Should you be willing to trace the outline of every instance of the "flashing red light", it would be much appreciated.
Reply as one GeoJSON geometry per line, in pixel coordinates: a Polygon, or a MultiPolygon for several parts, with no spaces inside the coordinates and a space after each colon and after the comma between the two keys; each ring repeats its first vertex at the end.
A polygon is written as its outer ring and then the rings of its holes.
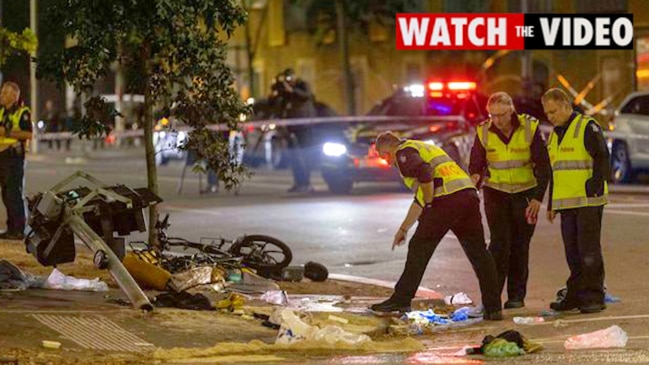
{"type": "Polygon", "coordinates": [[[433,133],[437,132],[443,128],[439,125],[433,125],[429,127],[429,131],[433,133]]]}
{"type": "Polygon", "coordinates": [[[389,166],[389,164],[387,160],[383,158],[379,158],[378,161],[380,165],[385,166],[389,166]]]}
{"type": "Polygon", "coordinates": [[[444,84],[441,82],[432,82],[428,83],[428,85],[429,90],[431,90],[438,91],[443,89],[444,88],[444,84]]]}
{"type": "Polygon", "coordinates": [[[439,91],[432,91],[429,93],[430,97],[436,98],[434,97],[441,97],[443,96],[443,92],[439,91]]]}
{"type": "Polygon", "coordinates": [[[249,133],[254,132],[255,128],[253,125],[247,125],[246,127],[246,131],[249,133]]]}
{"type": "Polygon", "coordinates": [[[476,88],[476,83],[474,82],[468,82],[462,81],[464,82],[448,82],[447,86],[449,90],[457,91],[462,90],[475,90],[476,88]]]}

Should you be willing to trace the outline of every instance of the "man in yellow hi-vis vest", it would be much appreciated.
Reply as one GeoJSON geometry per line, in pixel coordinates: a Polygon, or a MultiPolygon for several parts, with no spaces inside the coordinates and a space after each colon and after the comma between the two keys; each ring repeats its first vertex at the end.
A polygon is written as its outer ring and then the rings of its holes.
{"type": "Polygon", "coordinates": [[[489,248],[497,267],[500,293],[506,282],[508,298],[504,305],[505,309],[519,308],[524,306],[528,278],[529,246],[535,228],[537,216],[549,181],[551,172],[546,144],[538,127],[539,121],[529,116],[516,113],[511,96],[503,92],[497,92],[488,97],[487,108],[490,118],[478,126],[474,143],[472,148],[469,170],[473,181],[478,187],[482,181],[484,197],[484,205],[491,236],[489,248]]]}
{"type": "Polygon", "coordinates": [[[397,167],[404,182],[415,194],[415,198],[403,222],[394,237],[392,248],[405,244],[407,231],[418,221],[418,227],[409,242],[407,258],[404,270],[391,297],[384,302],[372,305],[373,310],[379,312],[408,311],[421,281],[427,265],[439,243],[449,230],[456,235],[478,278],[484,307],[483,318],[487,320],[502,320],[500,293],[497,287],[497,274],[494,262],[486,247],[477,193],[473,183],[467,174],[439,147],[419,141],[401,139],[393,132],[384,132],[377,137],[376,148],[380,156],[397,167]]]}
{"type": "Polygon", "coordinates": [[[20,103],[20,88],[15,82],[5,82],[0,90],[0,187],[2,191],[2,199],[7,211],[7,230],[0,235],[0,239],[15,240],[23,240],[26,221],[24,192],[24,177],[26,142],[32,138],[32,123],[29,109],[20,103]]]}
{"type": "Polygon", "coordinates": [[[551,303],[550,308],[559,311],[578,309],[583,313],[595,313],[605,309],[604,298],[604,266],[601,245],[601,227],[603,208],[608,198],[609,154],[601,128],[594,119],[572,111],[572,102],[564,91],[555,88],[547,91],[542,98],[543,107],[548,118],[555,126],[548,140],[548,150],[553,172],[550,184],[550,200],[548,206],[548,220],[552,223],[558,211],[561,215],[561,228],[570,276],[567,282],[567,293],[564,299],[551,303]]]}

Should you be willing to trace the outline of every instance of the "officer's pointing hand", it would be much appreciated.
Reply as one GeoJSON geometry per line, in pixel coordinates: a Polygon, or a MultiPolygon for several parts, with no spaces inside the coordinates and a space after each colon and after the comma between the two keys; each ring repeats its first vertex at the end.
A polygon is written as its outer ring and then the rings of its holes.
{"type": "Polygon", "coordinates": [[[403,245],[405,243],[407,231],[403,230],[404,229],[399,229],[395,235],[394,238],[392,246],[392,250],[396,249],[395,248],[395,247],[403,245]]]}

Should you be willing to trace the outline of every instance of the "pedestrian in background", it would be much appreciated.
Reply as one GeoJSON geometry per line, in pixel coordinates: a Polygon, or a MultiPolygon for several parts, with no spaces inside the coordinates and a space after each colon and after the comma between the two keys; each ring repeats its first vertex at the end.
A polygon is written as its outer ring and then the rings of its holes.
{"type": "Polygon", "coordinates": [[[469,171],[473,182],[478,186],[483,185],[485,211],[491,235],[489,250],[496,263],[499,293],[503,290],[506,280],[508,300],[504,304],[505,309],[525,307],[524,301],[527,291],[529,252],[529,245],[535,228],[537,217],[549,180],[551,173],[547,148],[541,132],[538,128],[539,122],[530,116],[516,113],[512,99],[506,92],[496,92],[489,97],[487,104],[489,119],[479,125],[471,152],[469,171]]]}
{"type": "Polygon", "coordinates": [[[7,230],[0,235],[0,239],[15,240],[23,240],[26,220],[24,193],[24,177],[26,146],[27,142],[32,138],[32,123],[30,110],[20,101],[20,89],[17,83],[11,82],[5,82],[0,90],[0,189],[2,189],[2,199],[7,211],[7,230]]]}
{"type": "Polygon", "coordinates": [[[415,222],[419,222],[415,232],[409,242],[407,258],[404,270],[391,297],[384,302],[372,305],[371,309],[378,312],[409,311],[411,302],[415,295],[427,266],[437,246],[449,230],[456,235],[473,268],[479,282],[484,308],[483,319],[488,320],[502,320],[501,301],[497,285],[497,274],[494,262],[486,247],[479,205],[479,200],[475,187],[468,175],[440,148],[434,145],[419,141],[401,139],[392,132],[384,132],[377,137],[376,148],[381,157],[397,167],[404,182],[415,193],[415,197],[402,224],[393,239],[392,248],[405,244],[407,237],[407,233],[415,222]]]}
{"type": "MultiPolygon", "coordinates": [[[[308,118],[316,116],[315,101],[310,87],[307,82],[297,77],[292,69],[287,69],[278,76],[272,86],[272,94],[271,101],[274,97],[278,102],[272,101],[273,104],[280,104],[282,118],[308,118]]],[[[314,192],[310,179],[312,165],[315,164],[317,149],[314,143],[314,137],[311,132],[312,127],[308,125],[297,125],[287,127],[288,137],[288,145],[294,181],[288,192],[310,193],[314,192]]]]}
{"type": "Polygon", "coordinates": [[[550,200],[548,205],[547,218],[552,223],[557,213],[561,214],[561,229],[567,262],[570,270],[570,275],[567,281],[567,292],[564,299],[551,303],[550,307],[557,311],[566,311],[578,309],[583,313],[596,313],[605,309],[604,298],[604,265],[601,244],[601,228],[603,209],[608,200],[609,152],[601,129],[595,119],[573,111],[571,100],[561,89],[554,88],[548,90],[542,97],[543,108],[550,122],[555,126],[548,140],[548,148],[552,171],[552,178],[550,184],[550,200]]]}

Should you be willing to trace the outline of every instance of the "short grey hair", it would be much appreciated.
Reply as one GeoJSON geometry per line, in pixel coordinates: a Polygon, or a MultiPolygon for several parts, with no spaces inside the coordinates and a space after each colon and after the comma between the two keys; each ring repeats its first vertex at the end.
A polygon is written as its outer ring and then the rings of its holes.
{"type": "Polygon", "coordinates": [[[542,97],[542,102],[544,103],[551,100],[558,103],[562,103],[571,107],[572,107],[573,103],[569,96],[566,93],[566,92],[559,88],[552,88],[547,90],[542,97]]]}
{"type": "Polygon", "coordinates": [[[497,104],[506,105],[512,107],[514,110],[514,106],[512,98],[505,92],[500,91],[492,94],[490,96],[487,102],[487,106],[494,105],[492,104],[497,104]]]}

